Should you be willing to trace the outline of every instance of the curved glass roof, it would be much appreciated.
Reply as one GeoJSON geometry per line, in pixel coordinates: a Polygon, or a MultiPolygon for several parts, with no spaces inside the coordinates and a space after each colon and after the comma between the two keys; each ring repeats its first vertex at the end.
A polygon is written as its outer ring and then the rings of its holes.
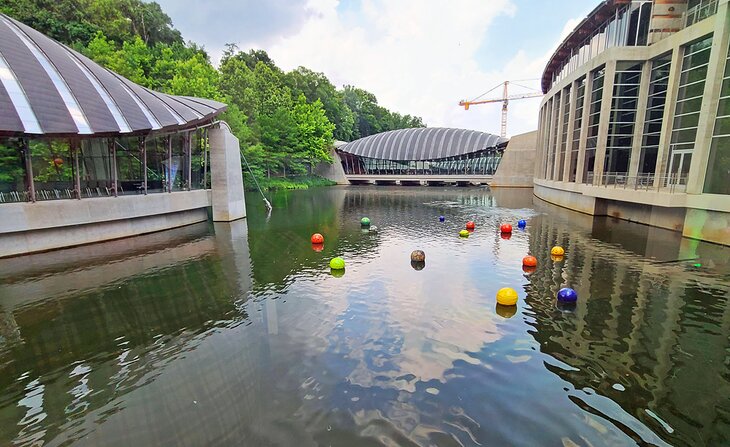
{"type": "Polygon", "coordinates": [[[340,151],[363,157],[398,161],[423,160],[434,160],[457,156],[489,149],[495,149],[508,141],[508,139],[487,133],[473,130],[450,128],[413,128],[385,132],[362,138],[338,147],[340,151]]]}
{"type": "Polygon", "coordinates": [[[26,135],[79,136],[99,134],[107,135],[145,133],[156,130],[169,131],[188,128],[210,120],[226,109],[226,105],[217,101],[159,93],[140,86],[117,74],[104,68],[77,52],[4,14],[0,14],[0,135],[26,135]]]}

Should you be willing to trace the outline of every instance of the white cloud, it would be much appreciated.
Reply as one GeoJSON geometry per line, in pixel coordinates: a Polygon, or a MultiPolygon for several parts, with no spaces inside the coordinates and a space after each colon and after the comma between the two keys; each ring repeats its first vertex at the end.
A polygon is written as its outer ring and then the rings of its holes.
{"type": "MultiPolygon", "coordinates": [[[[458,106],[459,100],[472,98],[505,80],[540,78],[545,63],[556,47],[539,57],[509,41],[497,42],[508,48],[515,46],[514,53],[506,64],[485,68],[480,62],[479,50],[488,39],[493,42],[503,37],[490,34],[490,25],[501,16],[515,16],[517,9],[511,0],[463,0],[451,2],[432,0],[364,0],[341,6],[339,0],[309,0],[298,9],[306,11],[287,32],[254,36],[241,32],[226,41],[236,41],[240,48],[263,48],[285,71],[301,65],[325,73],[335,85],[351,84],[375,93],[382,105],[400,113],[421,116],[429,126],[460,127],[500,133],[500,103],[472,107],[468,112],[458,106]]],[[[536,129],[539,99],[510,102],[508,134],[512,135],[536,129]]],[[[221,55],[222,42],[208,47],[215,61],[221,55]]],[[[565,25],[562,35],[566,36],[581,19],[572,19],[565,25]]],[[[499,89],[488,96],[498,97],[502,93],[499,89]]],[[[537,87],[540,83],[534,80],[530,85],[537,87]]]]}

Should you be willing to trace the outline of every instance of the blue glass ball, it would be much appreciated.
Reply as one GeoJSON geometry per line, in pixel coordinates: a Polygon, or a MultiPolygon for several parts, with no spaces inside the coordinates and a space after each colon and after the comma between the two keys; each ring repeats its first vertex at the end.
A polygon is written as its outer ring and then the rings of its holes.
{"type": "Polygon", "coordinates": [[[526,226],[526,221],[524,220],[519,220],[518,223],[518,228],[525,228],[526,226]]]}
{"type": "Polygon", "coordinates": [[[444,222],[445,221],[445,217],[443,216],[439,216],[439,220],[440,222],[444,222]]]}
{"type": "Polygon", "coordinates": [[[578,294],[574,289],[570,288],[563,288],[559,290],[557,296],[557,300],[565,302],[576,302],[578,298],[578,294]]]}

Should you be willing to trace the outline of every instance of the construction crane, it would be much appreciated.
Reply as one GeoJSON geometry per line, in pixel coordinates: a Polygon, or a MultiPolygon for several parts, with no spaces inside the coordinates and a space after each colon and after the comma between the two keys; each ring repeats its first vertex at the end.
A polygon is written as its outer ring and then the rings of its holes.
{"type": "MultiPolygon", "coordinates": [[[[501,137],[506,137],[507,125],[507,114],[509,101],[514,100],[542,97],[544,95],[536,89],[518,84],[516,83],[521,81],[506,81],[491,89],[483,94],[472,100],[468,101],[463,100],[459,102],[459,105],[464,107],[468,111],[471,105],[475,105],[502,102],[501,127],[501,137]],[[512,95],[509,95],[508,88],[510,83],[531,91],[524,93],[512,95]],[[503,93],[501,98],[479,99],[499,88],[501,85],[503,88],[503,93]]],[[[527,81],[531,80],[523,80],[527,81]]]]}

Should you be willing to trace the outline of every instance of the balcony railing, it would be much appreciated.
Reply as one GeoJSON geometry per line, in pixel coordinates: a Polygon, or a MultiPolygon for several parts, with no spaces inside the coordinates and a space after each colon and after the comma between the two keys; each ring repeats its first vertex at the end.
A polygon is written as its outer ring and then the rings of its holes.
{"type": "Polygon", "coordinates": [[[700,2],[685,13],[685,27],[688,27],[717,13],[718,0],[701,0],[700,2]]]}
{"type": "Polygon", "coordinates": [[[601,186],[609,188],[637,190],[648,191],[653,190],[668,193],[684,193],[686,189],[687,178],[687,174],[673,174],[657,176],[651,173],[647,174],[641,174],[634,176],[630,176],[625,173],[615,172],[608,172],[601,175],[599,184],[596,186],[601,186]]]}

